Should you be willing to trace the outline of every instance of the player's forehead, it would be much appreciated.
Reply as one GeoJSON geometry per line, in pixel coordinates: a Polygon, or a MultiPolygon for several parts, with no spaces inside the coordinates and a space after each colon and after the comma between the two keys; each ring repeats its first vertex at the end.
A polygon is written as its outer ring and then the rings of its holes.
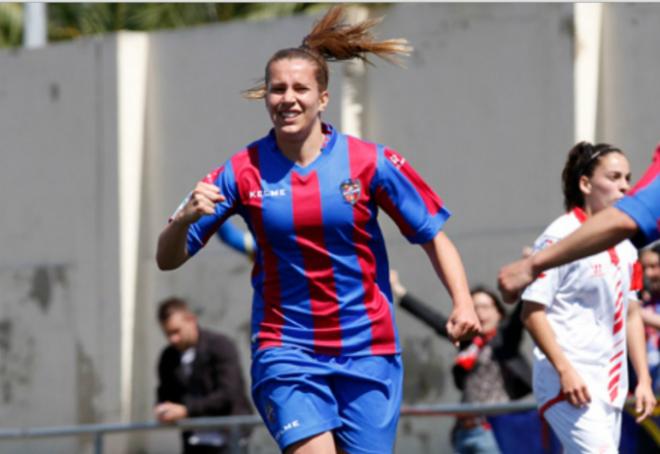
{"type": "Polygon", "coordinates": [[[630,172],[630,168],[629,161],[623,153],[617,152],[610,152],[599,158],[596,168],[602,171],[618,171],[626,174],[630,172]]]}
{"type": "Polygon", "coordinates": [[[302,81],[311,82],[315,81],[315,72],[316,68],[312,62],[301,58],[285,58],[271,62],[269,69],[269,78],[270,84],[281,83],[292,81],[302,81]]]}

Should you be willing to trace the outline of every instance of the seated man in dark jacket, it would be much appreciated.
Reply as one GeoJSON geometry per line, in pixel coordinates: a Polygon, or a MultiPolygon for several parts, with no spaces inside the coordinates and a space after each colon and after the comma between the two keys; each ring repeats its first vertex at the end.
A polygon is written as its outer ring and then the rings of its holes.
{"type": "MultiPolygon", "coordinates": [[[[455,386],[462,391],[462,403],[494,403],[505,402],[525,396],[531,392],[531,369],[529,363],[520,351],[523,329],[523,325],[520,316],[520,304],[508,318],[502,304],[494,292],[484,287],[472,287],[471,293],[483,332],[471,340],[462,342],[452,369],[455,386]]],[[[487,419],[480,416],[458,417],[452,433],[452,444],[456,453],[475,453],[494,454],[500,452],[487,419]]],[[[391,271],[390,278],[392,292],[402,308],[429,326],[440,336],[448,338],[446,324],[448,319],[445,315],[422,302],[409,293],[400,282],[396,271],[391,271]]]]}
{"type": "MultiPolygon", "coordinates": [[[[196,316],[189,310],[185,301],[178,298],[170,298],[160,303],[158,311],[158,319],[169,344],[162,352],[158,367],[159,384],[157,390],[157,404],[154,409],[155,416],[160,422],[169,423],[182,419],[205,416],[216,416],[250,414],[252,410],[247,397],[237,350],[233,342],[227,336],[198,327],[196,316]]],[[[228,433],[224,431],[204,430],[196,430],[183,432],[183,454],[219,454],[228,452],[228,433]]]]}

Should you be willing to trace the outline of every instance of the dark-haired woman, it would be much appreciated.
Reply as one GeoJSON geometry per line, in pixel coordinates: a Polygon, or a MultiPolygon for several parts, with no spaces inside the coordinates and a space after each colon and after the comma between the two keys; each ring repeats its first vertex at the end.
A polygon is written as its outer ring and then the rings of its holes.
{"type": "Polygon", "coordinates": [[[402,40],[373,41],[369,32],[375,21],[344,25],[341,8],[333,8],[321,19],[299,47],[277,51],[266,64],[264,85],[246,92],[249,98],[263,97],[273,129],[199,182],[182,208],[175,213],[159,238],[157,261],[162,269],[178,268],[196,253],[231,214],[242,216],[258,244],[252,280],[254,291],[252,314],[252,396],[264,422],[281,449],[288,453],[387,453],[393,450],[401,398],[402,365],[389,284],[387,255],[376,217],[380,208],[391,215],[408,241],[422,245],[455,304],[447,327],[451,337],[458,340],[475,334],[479,329],[460,256],[441,228],[449,215],[441,200],[400,154],[388,148],[342,134],[320,119],[329,101],[327,60],[365,59],[369,53],[390,59],[409,50],[402,40]]]}
{"type": "MultiPolygon", "coordinates": [[[[626,357],[629,356],[639,380],[635,393],[638,421],[648,416],[655,406],[655,399],[651,390],[643,336],[643,325],[635,292],[639,285],[636,249],[627,240],[603,252],[547,271],[539,276],[523,293],[523,322],[535,340],[533,389],[541,413],[553,428],[567,453],[618,453],[621,425],[621,412],[628,390],[626,357]]],[[[540,250],[560,240],[578,228],[587,219],[621,199],[629,188],[630,173],[628,160],[620,149],[607,144],[592,145],[582,141],[570,151],[562,174],[564,202],[567,213],[555,220],[536,241],[535,250],[540,250]]]]}
{"type": "MultiPolygon", "coordinates": [[[[482,286],[476,286],[470,289],[476,312],[483,332],[471,340],[460,343],[460,349],[455,359],[452,369],[455,386],[462,391],[461,403],[499,403],[521,398],[531,392],[531,367],[520,350],[523,331],[523,325],[520,317],[521,305],[517,306],[508,317],[500,299],[492,290],[482,286]]],[[[465,416],[457,418],[452,433],[452,446],[456,454],[496,454],[500,451],[490,425],[484,416],[465,416]]],[[[396,271],[392,270],[390,278],[393,295],[403,309],[430,327],[441,337],[448,338],[448,333],[445,327],[447,316],[421,301],[407,290],[400,281],[396,271]]]]}

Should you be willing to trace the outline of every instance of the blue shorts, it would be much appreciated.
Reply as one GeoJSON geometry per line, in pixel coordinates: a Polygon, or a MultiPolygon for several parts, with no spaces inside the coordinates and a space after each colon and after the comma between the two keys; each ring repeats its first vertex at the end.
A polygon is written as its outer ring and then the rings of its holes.
{"type": "Polygon", "coordinates": [[[256,352],[251,365],[253,400],[269,431],[282,450],[296,442],[331,430],[338,445],[350,454],[384,454],[393,452],[401,403],[403,371],[400,355],[366,356],[352,357],[319,355],[288,347],[276,347],[256,352]]]}

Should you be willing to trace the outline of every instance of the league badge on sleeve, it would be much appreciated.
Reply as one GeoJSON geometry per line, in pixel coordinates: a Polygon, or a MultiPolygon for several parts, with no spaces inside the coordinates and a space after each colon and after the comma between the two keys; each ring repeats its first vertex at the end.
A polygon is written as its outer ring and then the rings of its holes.
{"type": "Polygon", "coordinates": [[[360,180],[356,179],[347,179],[340,184],[340,190],[343,197],[345,201],[353,205],[359,200],[361,192],[361,185],[360,180]]]}

